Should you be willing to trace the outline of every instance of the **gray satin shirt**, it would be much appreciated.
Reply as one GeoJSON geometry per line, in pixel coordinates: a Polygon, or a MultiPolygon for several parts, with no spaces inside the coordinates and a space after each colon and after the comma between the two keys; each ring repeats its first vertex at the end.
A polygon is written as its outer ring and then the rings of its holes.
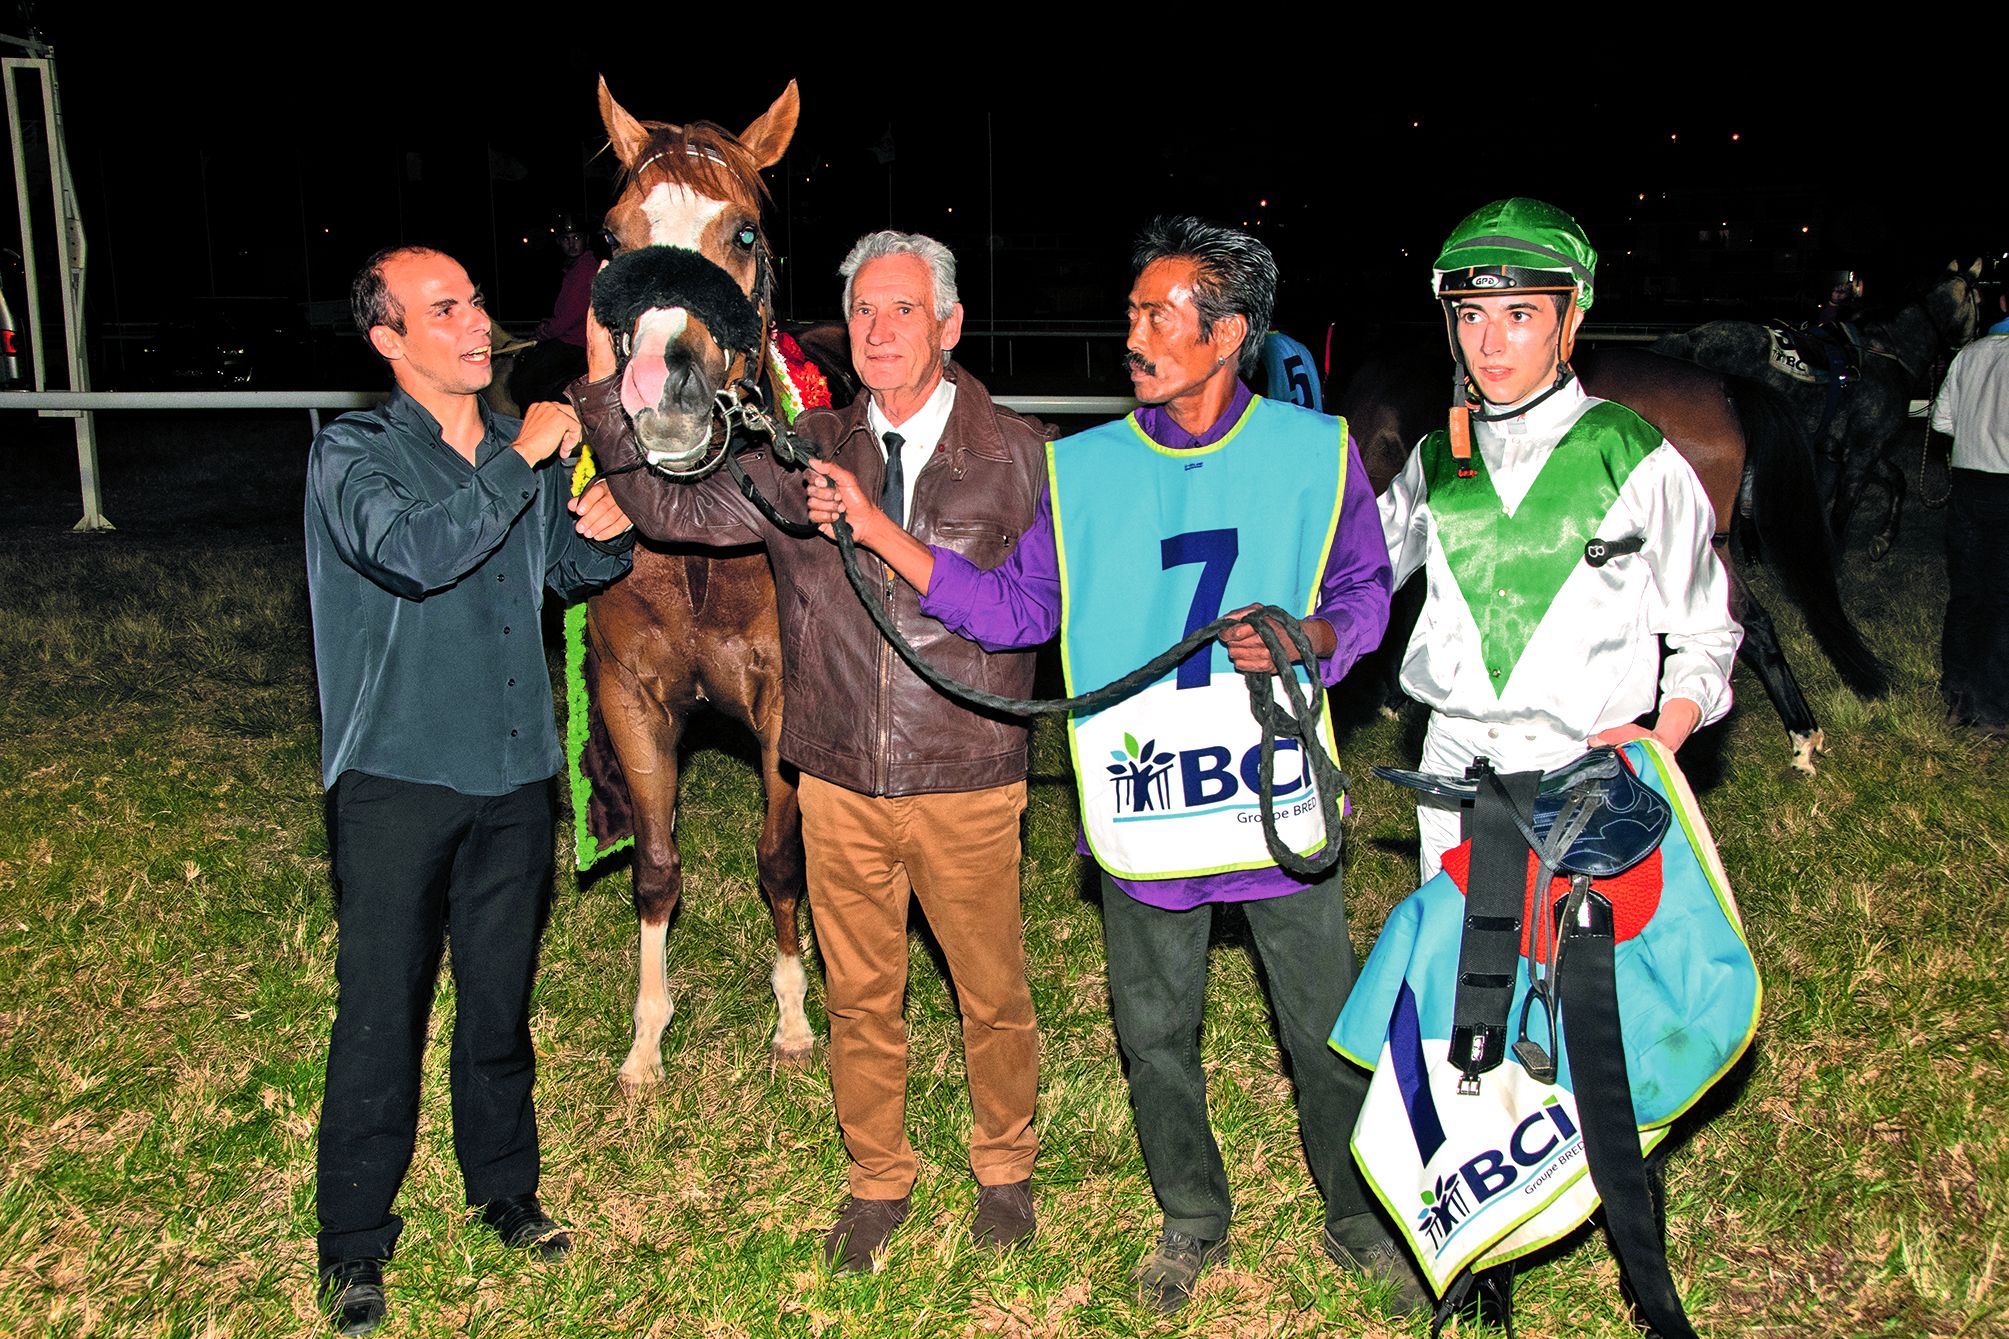
{"type": "Polygon", "coordinates": [[[343,415],[323,429],[310,448],[305,505],[305,541],[322,720],[324,784],[352,769],[392,779],[447,786],[469,795],[496,795],[554,775],[562,765],[539,619],[545,587],[569,602],[606,585],[629,570],[632,533],[598,545],[574,531],[566,472],[555,463],[533,470],[511,446],[521,422],[483,412],[486,431],[472,466],[443,440],[437,420],[398,389],[381,408],[343,415]]]}

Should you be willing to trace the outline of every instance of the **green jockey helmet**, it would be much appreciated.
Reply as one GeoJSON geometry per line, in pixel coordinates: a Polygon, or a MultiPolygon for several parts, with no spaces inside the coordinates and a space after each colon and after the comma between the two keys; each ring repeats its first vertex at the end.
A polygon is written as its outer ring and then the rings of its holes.
{"type": "MultiPolygon", "coordinates": [[[[1456,313],[1459,300],[1519,294],[1570,295],[1581,315],[1592,306],[1597,255],[1577,221],[1565,211],[1533,198],[1516,197],[1492,202],[1471,213],[1452,230],[1433,268],[1432,289],[1444,307],[1447,337],[1456,368],[1452,428],[1454,456],[1467,457],[1470,451],[1466,415],[1490,422],[1508,414],[1491,412],[1470,377],[1457,336],[1456,313]]],[[[1558,321],[1556,378],[1551,388],[1512,412],[1521,414],[1563,388],[1574,375],[1570,366],[1575,332],[1571,320],[1558,321]]]]}
{"type": "Polygon", "coordinates": [[[1452,230],[1433,268],[1432,291],[1447,302],[1460,297],[1496,296],[1509,291],[1571,294],[1580,310],[1592,306],[1597,255],[1577,221],[1563,210],[1538,200],[1518,197],[1492,202],[1471,213],[1452,230]]]}

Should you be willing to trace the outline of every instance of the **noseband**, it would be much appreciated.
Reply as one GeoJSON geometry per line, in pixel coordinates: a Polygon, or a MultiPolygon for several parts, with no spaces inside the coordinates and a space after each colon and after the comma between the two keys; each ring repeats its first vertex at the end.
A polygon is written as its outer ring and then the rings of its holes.
{"type": "Polygon", "coordinates": [[[679,469],[648,461],[648,468],[673,480],[693,483],[718,469],[734,436],[750,433],[792,446],[792,436],[770,416],[760,384],[773,317],[766,298],[772,276],[765,241],[755,243],[754,299],[750,300],[721,266],[699,252],[681,247],[647,246],[620,254],[594,278],[592,301],[595,316],[612,335],[619,370],[624,371],[633,355],[633,330],[643,315],[651,310],[681,308],[703,323],[716,347],[726,356],[728,373],[736,360],[741,374],[716,391],[711,411],[713,425],[705,457],[695,466],[679,469]]]}

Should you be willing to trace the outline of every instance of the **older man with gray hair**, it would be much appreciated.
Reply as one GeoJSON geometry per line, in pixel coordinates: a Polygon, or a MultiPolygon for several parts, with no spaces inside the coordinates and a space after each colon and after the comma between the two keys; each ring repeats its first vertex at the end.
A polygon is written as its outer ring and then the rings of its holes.
{"type": "MultiPolygon", "coordinates": [[[[647,538],[722,545],[765,543],[778,588],[785,696],[781,754],[798,768],[809,891],[827,983],[831,1074],[837,1115],[850,1161],[849,1198],[825,1240],[825,1263],[840,1273],[878,1269],[891,1233],[906,1218],[918,1161],[906,1133],[908,904],[917,898],[948,964],[961,1016],[973,1120],[970,1161],[979,1189],[970,1236],[979,1247],[1001,1250],[1032,1234],[1038,1042],[1025,967],[1019,893],[1020,821],[1025,799],[1029,733],[1021,721],[975,713],[922,681],[885,643],[847,583],[837,548],[818,537],[792,538],[773,527],[721,472],[694,486],[671,485],[643,470],[621,471],[637,458],[606,334],[589,329],[589,380],[573,388],[587,434],[608,467],[612,490],[647,538]]],[[[1001,563],[1033,520],[1045,485],[1044,428],[994,404],[978,380],[947,362],[963,326],[952,253],[927,236],[884,231],[861,238],[841,267],[852,362],[867,394],[847,408],[808,411],[794,425],[821,457],[843,464],[906,532],[987,568],[1001,563]]],[[[1032,652],[990,653],[925,616],[911,587],[889,581],[887,603],[903,636],[954,678],[1024,698],[1033,686],[1032,652]]],[[[765,452],[741,457],[763,494],[804,518],[804,484],[765,452]]]]}

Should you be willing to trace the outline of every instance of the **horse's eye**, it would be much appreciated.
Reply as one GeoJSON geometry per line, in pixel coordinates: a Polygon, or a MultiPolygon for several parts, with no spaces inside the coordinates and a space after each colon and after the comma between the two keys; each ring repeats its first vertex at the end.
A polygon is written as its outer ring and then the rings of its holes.
{"type": "Polygon", "coordinates": [[[603,229],[602,236],[610,254],[619,254],[622,249],[619,240],[611,229],[603,229]]]}
{"type": "Polygon", "coordinates": [[[743,224],[736,235],[736,242],[744,250],[752,251],[758,239],[758,235],[754,226],[750,224],[743,224]]]}

